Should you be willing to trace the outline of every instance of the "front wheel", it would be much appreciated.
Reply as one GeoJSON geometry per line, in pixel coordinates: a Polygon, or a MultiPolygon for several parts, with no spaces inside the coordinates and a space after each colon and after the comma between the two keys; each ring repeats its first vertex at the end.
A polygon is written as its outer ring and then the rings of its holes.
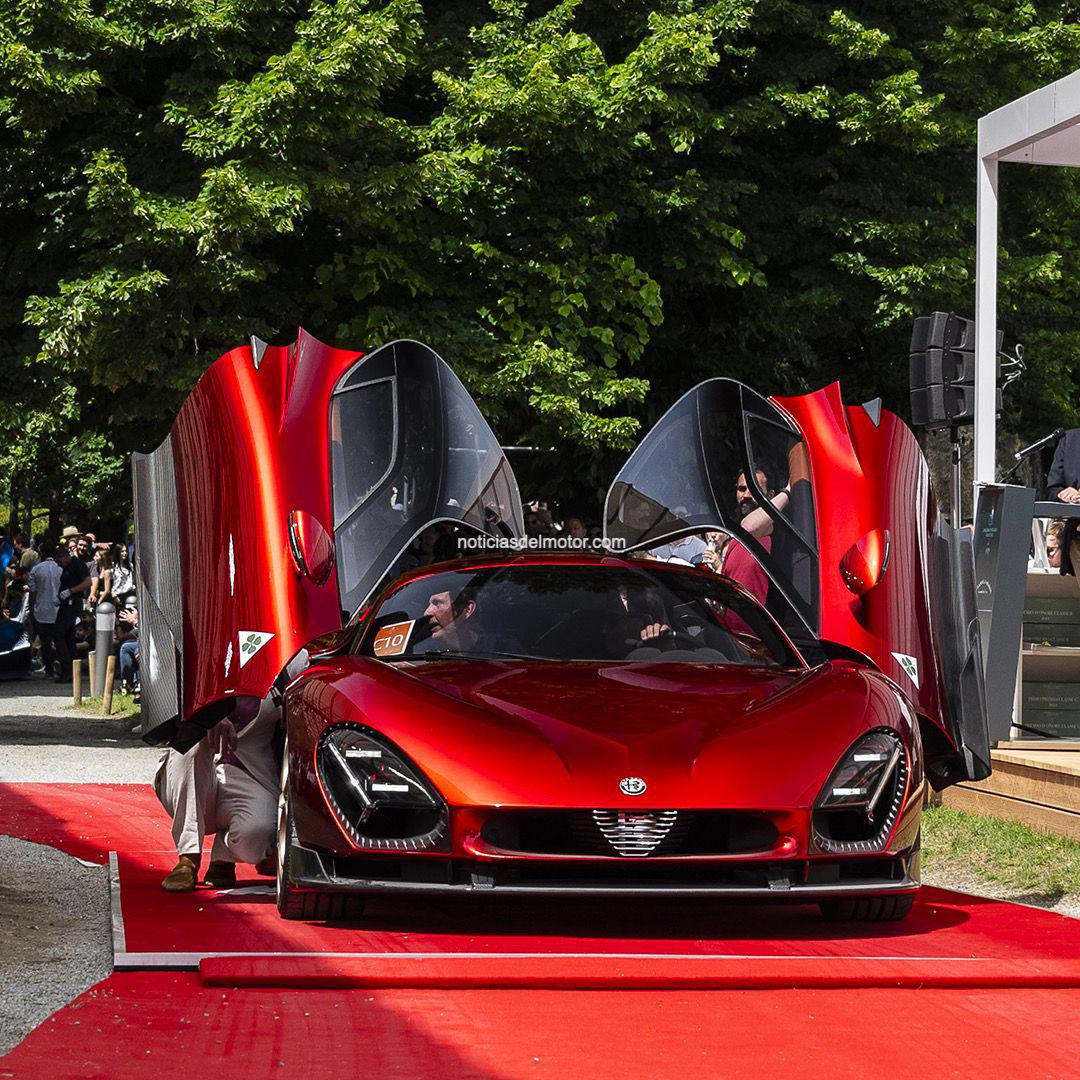
{"type": "Polygon", "coordinates": [[[883,896],[857,897],[823,900],[819,905],[822,914],[826,920],[834,922],[877,922],[900,921],[909,914],[913,904],[914,893],[883,896]]]}
{"type": "Polygon", "coordinates": [[[279,913],[283,918],[291,920],[333,920],[357,917],[363,913],[363,899],[355,896],[317,892],[302,892],[295,889],[291,877],[291,856],[295,840],[291,801],[289,766],[289,746],[285,744],[279,794],[277,829],[277,857],[276,900],[279,913]]]}

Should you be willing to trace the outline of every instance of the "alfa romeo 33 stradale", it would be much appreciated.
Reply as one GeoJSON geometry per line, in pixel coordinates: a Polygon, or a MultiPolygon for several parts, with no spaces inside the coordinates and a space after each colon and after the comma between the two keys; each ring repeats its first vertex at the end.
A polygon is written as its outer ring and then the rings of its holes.
{"type": "Polygon", "coordinates": [[[400,341],[366,355],[327,348],[303,333],[292,348],[253,343],[223,356],[196,387],[163,446],[135,461],[146,738],[184,750],[220,719],[271,696],[282,708],[277,900],[284,917],[323,918],[355,913],[366,897],[414,894],[703,895],[814,902],[832,919],[899,919],[908,912],[919,881],[919,821],[926,788],[987,776],[989,757],[970,542],[937,514],[927,466],[911,431],[877,402],[845,406],[835,385],[802,397],[766,398],[731,380],[711,379],[683,396],[648,434],[615,479],[605,504],[605,551],[565,555],[515,550],[523,531],[518,487],[501,448],[461,383],[430,348],[400,341]],[[725,574],[679,559],[683,538],[712,532],[729,539],[752,574],[725,574]],[[426,541],[473,537],[482,549],[463,559],[426,541]]]}

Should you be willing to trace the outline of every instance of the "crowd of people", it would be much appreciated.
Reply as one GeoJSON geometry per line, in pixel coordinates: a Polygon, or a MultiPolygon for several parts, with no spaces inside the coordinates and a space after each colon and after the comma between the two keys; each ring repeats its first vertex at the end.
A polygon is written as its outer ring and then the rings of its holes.
{"type": "Polygon", "coordinates": [[[0,609],[0,677],[25,677],[38,672],[59,682],[72,682],[73,661],[88,655],[95,645],[95,618],[99,605],[107,602],[115,607],[114,652],[117,657],[121,692],[137,691],[139,658],[137,606],[133,543],[101,541],[93,534],[69,524],[57,539],[42,537],[32,540],[22,532],[9,537],[0,530],[0,569],[3,573],[3,592],[0,609]]]}

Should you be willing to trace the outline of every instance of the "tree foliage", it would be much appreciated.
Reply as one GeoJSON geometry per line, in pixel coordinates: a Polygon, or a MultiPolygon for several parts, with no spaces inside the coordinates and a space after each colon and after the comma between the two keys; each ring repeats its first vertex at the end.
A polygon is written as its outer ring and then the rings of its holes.
{"type": "MultiPolygon", "coordinates": [[[[122,456],[160,440],[181,400],[211,360],[252,333],[279,341],[299,324],[332,343],[367,348],[402,335],[430,342],[461,374],[505,441],[559,446],[524,478],[571,496],[594,496],[645,423],[702,376],[740,376],[765,391],[806,389],[841,376],[850,400],[879,395],[904,412],[906,347],[912,316],[934,308],[972,309],[975,121],[983,113],[1080,65],[1080,31],[1066,6],[998,0],[983,4],[863,3],[856,9],[786,0],[491,0],[489,6],[442,0],[26,0],[0,9],[0,243],[2,247],[0,368],[9,392],[0,408],[0,475],[22,502],[71,512],[125,501],[122,456]]],[[[1001,324],[1028,344],[1033,367],[1006,420],[1018,434],[1071,416],[1080,342],[1074,311],[1080,201],[1072,176],[1015,167],[1005,178],[1001,324]]]]}

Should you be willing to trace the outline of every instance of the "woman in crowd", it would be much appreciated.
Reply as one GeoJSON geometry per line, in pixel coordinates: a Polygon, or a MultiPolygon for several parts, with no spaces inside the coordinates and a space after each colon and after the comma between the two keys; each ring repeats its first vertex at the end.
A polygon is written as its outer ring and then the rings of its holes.
{"type": "Polygon", "coordinates": [[[114,635],[118,648],[121,688],[121,693],[137,692],[139,687],[139,668],[138,611],[132,596],[118,614],[114,635]]]}
{"type": "Polygon", "coordinates": [[[30,610],[30,596],[28,590],[28,571],[14,563],[14,568],[6,579],[3,591],[2,608],[6,617],[25,625],[29,624],[30,610]]]}
{"type": "Polygon", "coordinates": [[[94,607],[103,600],[113,600],[113,561],[110,547],[106,544],[94,548],[93,561],[98,571],[94,577],[90,595],[90,606],[94,607]]]}
{"type": "Polygon", "coordinates": [[[111,544],[112,570],[111,584],[113,595],[117,604],[122,606],[130,595],[134,594],[135,590],[134,574],[129,559],[126,545],[119,543],[111,544]]]}

